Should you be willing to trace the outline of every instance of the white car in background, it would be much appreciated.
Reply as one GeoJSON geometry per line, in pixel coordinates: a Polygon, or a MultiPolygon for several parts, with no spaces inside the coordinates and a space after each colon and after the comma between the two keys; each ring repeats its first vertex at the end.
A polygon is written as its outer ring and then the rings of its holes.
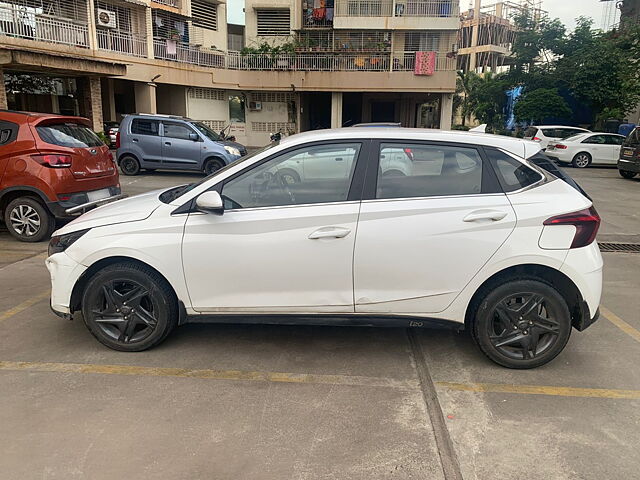
{"type": "Polygon", "coordinates": [[[536,157],[539,145],[519,139],[476,133],[394,128],[348,128],[295,134],[233,163],[198,182],[121,200],[88,212],[53,234],[46,263],[52,277],[52,310],[67,319],[79,310],[88,329],[102,344],[120,351],[141,351],[161,343],[174,328],[187,322],[320,324],[410,327],[447,326],[470,331],[483,353],[498,364],[512,368],[532,368],[549,362],[563,350],[573,329],[582,331],[598,319],[602,282],[602,258],[595,238],[601,221],[590,200],[577,189],[525,158],[536,157]],[[303,166],[299,181],[291,183],[271,173],[298,160],[314,160],[303,166]],[[385,175],[385,162],[405,164],[408,159],[412,169],[385,175]]]}
{"type": "Polygon", "coordinates": [[[526,129],[524,135],[524,139],[538,142],[544,151],[548,146],[549,142],[559,141],[578,133],[588,133],[591,131],[578,127],[551,125],[545,125],[541,126],[531,126],[526,129]]]}
{"type": "Polygon", "coordinates": [[[616,165],[620,156],[621,147],[626,137],[621,135],[609,133],[599,133],[587,133],[577,134],[557,142],[550,142],[546,152],[547,156],[559,162],[566,164],[571,164],[575,167],[580,168],[584,168],[590,165],[616,165]]]}

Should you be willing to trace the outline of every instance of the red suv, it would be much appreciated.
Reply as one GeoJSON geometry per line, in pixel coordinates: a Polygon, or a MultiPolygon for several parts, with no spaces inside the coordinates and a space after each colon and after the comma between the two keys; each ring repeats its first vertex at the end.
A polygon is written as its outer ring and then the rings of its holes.
{"type": "Polygon", "coordinates": [[[73,214],[67,211],[76,207],[76,214],[121,193],[117,169],[109,149],[89,127],[89,120],[78,117],[7,111],[0,111],[0,214],[9,232],[20,241],[35,242],[48,238],[55,229],[56,219],[73,218],[73,214]]]}

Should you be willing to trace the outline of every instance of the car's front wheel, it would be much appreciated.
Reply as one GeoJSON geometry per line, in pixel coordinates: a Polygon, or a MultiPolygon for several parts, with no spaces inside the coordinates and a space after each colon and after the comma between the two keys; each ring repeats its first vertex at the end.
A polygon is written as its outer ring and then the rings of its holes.
{"type": "Polygon", "coordinates": [[[634,178],[637,174],[636,172],[627,171],[623,170],[619,170],[619,174],[624,178],[626,179],[630,179],[634,178]]]}
{"type": "Polygon", "coordinates": [[[548,284],[534,279],[521,279],[505,283],[488,292],[478,304],[473,329],[474,338],[485,355],[498,364],[509,368],[524,369],[538,367],[552,360],[563,350],[571,334],[571,316],[566,302],[557,290],[548,284]]]}
{"type": "Polygon", "coordinates": [[[4,218],[5,224],[10,234],[19,240],[25,242],[38,242],[46,239],[51,236],[55,227],[55,219],[43,204],[31,197],[20,197],[11,201],[4,210],[4,218]]]}
{"type": "Polygon", "coordinates": [[[85,324],[98,341],[112,349],[129,352],[146,350],[160,343],[178,323],[178,307],[175,295],[166,280],[151,268],[141,265],[127,262],[108,266],[94,274],[87,283],[82,298],[82,312],[85,324]]]}
{"type": "Polygon", "coordinates": [[[206,175],[211,175],[225,166],[224,162],[219,159],[213,158],[207,160],[204,165],[203,170],[206,175]]]}

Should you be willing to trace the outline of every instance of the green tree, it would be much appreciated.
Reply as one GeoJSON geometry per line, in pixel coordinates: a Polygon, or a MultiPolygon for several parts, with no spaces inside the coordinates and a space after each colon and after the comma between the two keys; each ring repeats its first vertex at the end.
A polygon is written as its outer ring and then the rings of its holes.
{"type": "Polygon", "coordinates": [[[462,118],[462,126],[466,126],[466,121],[469,116],[474,113],[474,107],[472,93],[480,79],[479,75],[474,72],[467,72],[457,71],[456,88],[456,95],[454,98],[454,111],[459,111],[462,118]]]}
{"type": "Polygon", "coordinates": [[[504,129],[504,112],[506,101],[506,91],[509,87],[509,83],[505,76],[488,73],[483,76],[479,77],[474,84],[469,97],[472,110],[477,119],[482,123],[486,123],[490,131],[498,131],[504,129]]]}
{"type": "Polygon", "coordinates": [[[516,104],[514,108],[515,119],[519,122],[524,122],[541,123],[547,118],[568,118],[572,115],[572,111],[567,104],[565,100],[561,97],[556,89],[539,88],[528,92],[523,95],[516,104]]]}

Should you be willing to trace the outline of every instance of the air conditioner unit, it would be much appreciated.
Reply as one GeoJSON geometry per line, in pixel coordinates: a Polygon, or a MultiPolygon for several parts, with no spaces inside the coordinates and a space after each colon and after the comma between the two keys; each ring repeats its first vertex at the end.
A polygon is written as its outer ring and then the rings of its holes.
{"type": "Polygon", "coordinates": [[[249,110],[256,111],[261,111],[262,109],[262,102],[254,101],[250,101],[249,104],[249,110]]]}
{"type": "Polygon", "coordinates": [[[96,10],[96,22],[97,26],[107,28],[116,28],[117,24],[116,13],[112,11],[98,8],[96,10]]]}

